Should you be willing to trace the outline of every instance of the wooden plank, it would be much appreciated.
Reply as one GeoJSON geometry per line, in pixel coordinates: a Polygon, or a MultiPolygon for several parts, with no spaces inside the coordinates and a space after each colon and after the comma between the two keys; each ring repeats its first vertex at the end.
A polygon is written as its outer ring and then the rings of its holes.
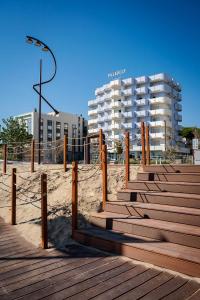
{"type": "MultiPolygon", "coordinates": [[[[76,294],[72,297],[69,299],[80,300],[85,299],[83,300],[89,299],[95,297],[100,294],[116,286],[121,283],[130,279],[130,278],[134,278],[136,277],[147,270],[145,267],[141,266],[135,266],[135,267],[120,273],[120,274],[113,276],[113,278],[110,278],[109,281],[104,282],[104,280],[102,280],[102,283],[96,284],[92,287],[78,294],[76,294]]],[[[80,285],[80,283],[75,286],[80,285]]]]}
{"type": "Polygon", "coordinates": [[[187,299],[188,300],[199,300],[200,298],[200,288],[199,290],[192,295],[192,296],[187,299]]]}
{"type": "MultiPolygon", "coordinates": [[[[199,288],[199,283],[198,283],[194,281],[189,281],[184,285],[180,287],[180,288],[175,291],[171,293],[167,296],[162,299],[164,300],[180,300],[188,298],[190,296],[196,292],[199,288]]],[[[200,297],[199,298],[200,300],[200,297]]]]}
{"type": "Polygon", "coordinates": [[[166,283],[159,287],[155,289],[142,298],[142,300],[155,300],[160,299],[174,291],[184,285],[189,280],[179,277],[181,276],[177,276],[170,280],[166,283]]]}
{"type": "Polygon", "coordinates": [[[157,270],[151,269],[149,269],[144,272],[140,274],[134,278],[130,278],[130,279],[124,282],[118,284],[118,285],[111,289],[103,293],[102,293],[94,299],[102,300],[105,299],[107,300],[115,298],[121,296],[121,295],[126,293],[132,289],[153,278],[162,272],[157,270]]]}
{"type": "Polygon", "coordinates": [[[143,296],[144,296],[156,288],[160,286],[168,281],[174,277],[173,275],[165,272],[163,272],[159,274],[155,277],[146,282],[139,286],[126,293],[118,298],[118,299],[123,300],[130,300],[134,299],[135,300],[139,299],[143,296]]]}

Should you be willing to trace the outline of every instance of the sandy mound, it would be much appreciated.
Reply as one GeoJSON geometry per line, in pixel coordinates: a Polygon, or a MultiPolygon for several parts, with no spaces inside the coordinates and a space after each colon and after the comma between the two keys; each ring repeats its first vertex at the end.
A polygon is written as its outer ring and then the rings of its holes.
{"type": "MultiPolygon", "coordinates": [[[[29,172],[30,166],[18,164],[17,166],[17,223],[16,228],[27,240],[38,246],[40,245],[41,228],[40,225],[41,221],[40,190],[40,177],[42,172],[47,173],[48,179],[48,230],[50,245],[58,247],[61,247],[70,242],[71,228],[71,167],[65,174],[61,165],[41,165],[33,174],[29,172]]],[[[78,201],[79,215],[79,227],[89,226],[88,222],[89,216],[91,211],[98,211],[101,207],[102,195],[101,178],[101,171],[98,165],[79,165],[78,201]]],[[[9,223],[11,218],[10,207],[11,175],[11,170],[13,166],[9,165],[7,170],[8,175],[2,175],[1,169],[0,184],[0,215],[5,221],[9,223]]],[[[116,198],[116,194],[124,185],[124,176],[125,166],[110,165],[108,168],[108,199],[113,200],[116,198]]],[[[139,166],[131,166],[131,179],[135,179],[139,166]]]]}

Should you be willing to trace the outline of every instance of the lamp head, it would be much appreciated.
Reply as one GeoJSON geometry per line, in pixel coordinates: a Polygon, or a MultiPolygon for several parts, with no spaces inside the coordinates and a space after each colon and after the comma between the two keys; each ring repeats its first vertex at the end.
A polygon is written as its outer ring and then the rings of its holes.
{"type": "Polygon", "coordinates": [[[49,48],[46,46],[45,45],[42,49],[42,51],[46,51],[45,52],[49,51],[49,48]]]}
{"type": "Polygon", "coordinates": [[[26,42],[30,44],[33,44],[33,40],[29,37],[27,37],[26,42]]]}
{"type": "Polygon", "coordinates": [[[35,45],[36,46],[40,47],[41,45],[41,43],[40,42],[36,40],[35,45]]]}

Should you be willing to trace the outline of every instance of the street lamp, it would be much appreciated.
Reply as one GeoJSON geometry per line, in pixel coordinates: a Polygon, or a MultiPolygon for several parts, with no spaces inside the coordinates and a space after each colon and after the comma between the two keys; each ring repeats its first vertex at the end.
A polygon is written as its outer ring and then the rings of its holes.
{"type": "Polygon", "coordinates": [[[36,38],[30,36],[26,36],[26,42],[30,44],[33,44],[38,47],[42,47],[42,50],[46,52],[50,52],[50,53],[52,56],[54,63],[54,72],[52,76],[48,80],[44,81],[42,81],[42,59],[40,59],[40,82],[36,84],[33,85],[33,88],[35,92],[39,95],[39,109],[38,130],[38,164],[40,164],[41,160],[41,115],[41,99],[43,99],[53,111],[57,114],[59,113],[50,103],[42,94],[42,85],[46,84],[53,80],[56,74],[57,70],[57,66],[55,57],[53,53],[49,47],[43,42],[36,38]],[[39,92],[37,88],[37,87],[39,87],[39,92]]]}

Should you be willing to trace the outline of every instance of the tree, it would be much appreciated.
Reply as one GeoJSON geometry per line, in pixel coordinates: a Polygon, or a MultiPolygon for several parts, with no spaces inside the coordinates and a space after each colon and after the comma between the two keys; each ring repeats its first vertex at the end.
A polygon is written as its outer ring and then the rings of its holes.
{"type": "Polygon", "coordinates": [[[32,135],[27,132],[27,127],[23,119],[18,119],[11,117],[2,120],[3,125],[0,132],[0,143],[3,144],[9,144],[10,146],[9,153],[23,152],[22,151],[23,149],[25,144],[30,142],[32,135]],[[14,149],[16,150],[14,152],[13,148],[14,149]]]}
{"type": "Polygon", "coordinates": [[[182,137],[186,138],[186,139],[189,143],[194,137],[194,128],[192,127],[185,127],[181,129],[180,134],[182,137]]]}
{"type": "Polygon", "coordinates": [[[123,153],[123,146],[121,141],[120,140],[116,140],[118,141],[115,141],[115,149],[117,154],[119,155],[123,153]]]}

